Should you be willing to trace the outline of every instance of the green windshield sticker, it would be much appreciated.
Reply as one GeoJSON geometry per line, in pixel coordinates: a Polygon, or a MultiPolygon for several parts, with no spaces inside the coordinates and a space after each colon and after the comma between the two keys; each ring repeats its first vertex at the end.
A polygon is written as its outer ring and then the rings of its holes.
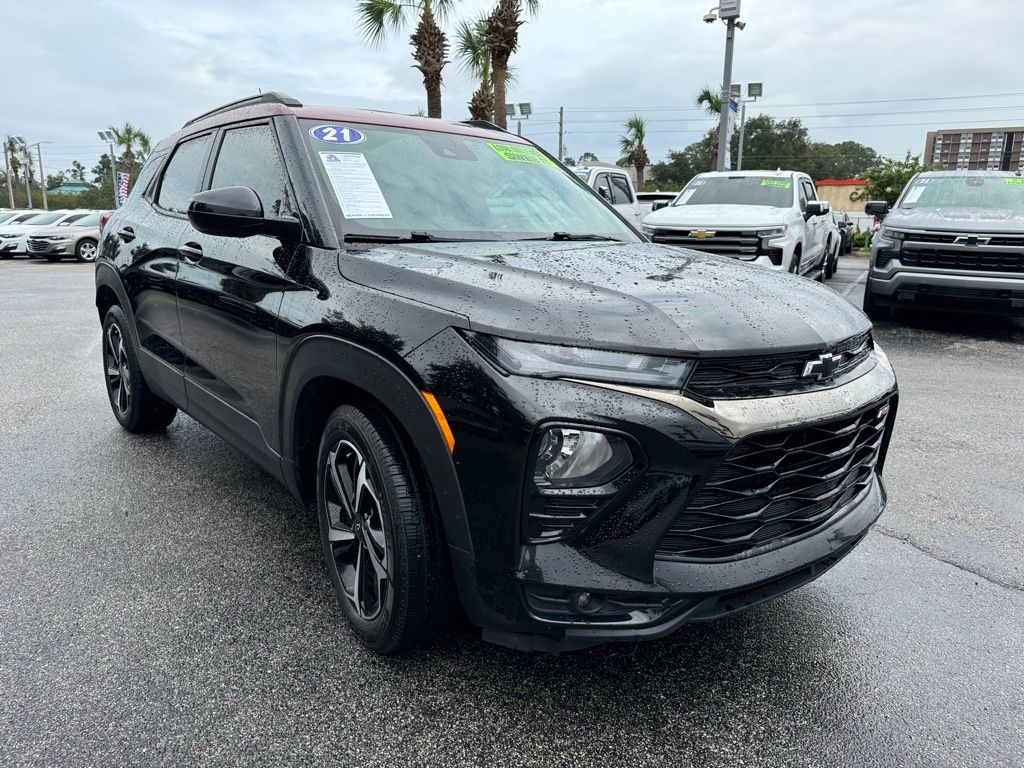
{"type": "Polygon", "coordinates": [[[1014,177],[1012,178],[1006,178],[1005,181],[1006,184],[1013,185],[1024,186],[1024,177],[1014,177]]]}
{"type": "Polygon", "coordinates": [[[776,187],[786,189],[790,189],[792,184],[788,181],[769,179],[762,179],[759,186],[766,187],[776,187]]]}
{"type": "Polygon", "coordinates": [[[486,145],[490,148],[504,160],[510,162],[526,163],[550,166],[556,166],[555,162],[551,160],[535,147],[490,142],[486,145]]]}

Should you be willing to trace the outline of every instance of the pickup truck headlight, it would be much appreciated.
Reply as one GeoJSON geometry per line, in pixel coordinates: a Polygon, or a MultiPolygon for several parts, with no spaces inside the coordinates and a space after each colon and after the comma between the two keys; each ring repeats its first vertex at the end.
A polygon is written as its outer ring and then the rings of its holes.
{"type": "Polygon", "coordinates": [[[653,236],[657,230],[653,227],[645,225],[641,225],[641,229],[642,233],[648,236],[653,236]]]}
{"type": "Polygon", "coordinates": [[[661,356],[518,341],[479,333],[466,333],[467,339],[500,369],[509,374],[549,379],[572,378],[679,389],[694,364],[691,360],[661,356]]]}
{"type": "MultiPolygon", "coordinates": [[[[876,235],[876,240],[889,240],[891,245],[896,245],[904,240],[906,233],[883,226],[876,235]]],[[[880,245],[884,245],[886,243],[879,243],[880,245]]]]}
{"type": "Polygon", "coordinates": [[[785,237],[788,233],[788,225],[783,225],[778,227],[764,229],[756,231],[758,236],[764,238],[768,238],[785,237]]]}

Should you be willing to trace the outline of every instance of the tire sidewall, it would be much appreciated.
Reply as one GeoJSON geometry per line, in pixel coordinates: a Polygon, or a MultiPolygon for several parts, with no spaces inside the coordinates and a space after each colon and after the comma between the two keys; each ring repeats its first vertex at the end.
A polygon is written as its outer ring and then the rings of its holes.
{"type": "Polygon", "coordinates": [[[143,379],[126,317],[120,306],[114,305],[108,310],[102,325],[101,350],[101,358],[103,365],[103,382],[113,414],[120,424],[129,431],[138,431],[142,418],[141,408],[143,404],[139,391],[139,386],[143,379]],[[111,325],[116,325],[123,341],[130,377],[130,392],[129,405],[125,413],[121,412],[114,401],[106,374],[107,341],[108,331],[111,325]]]}
{"type": "Polygon", "coordinates": [[[336,411],[329,420],[322,437],[317,460],[317,509],[322,551],[337,599],[352,630],[365,645],[375,650],[388,651],[404,625],[408,596],[406,585],[409,564],[408,549],[404,531],[395,519],[399,503],[391,483],[385,481],[382,463],[388,459],[401,463],[406,474],[411,474],[400,452],[396,454],[371,421],[361,411],[349,406],[343,406],[336,411]],[[385,532],[390,576],[390,600],[380,615],[370,621],[360,618],[344,595],[338,569],[333,563],[334,556],[328,537],[329,520],[326,505],[324,471],[330,450],[341,439],[351,441],[363,454],[368,466],[369,473],[382,505],[381,514],[385,532]],[[385,458],[379,454],[382,450],[389,454],[385,458]]]}
{"type": "Polygon", "coordinates": [[[76,258],[81,262],[90,263],[94,263],[98,255],[98,250],[93,251],[93,257],[90,259],[84,258],[81,253],[83,245],[88,244],[93,244],[94,249],[98,249],[98,244],[96,241],[87,238],[82,240],[76,245],[75,254],[76,258]]]}

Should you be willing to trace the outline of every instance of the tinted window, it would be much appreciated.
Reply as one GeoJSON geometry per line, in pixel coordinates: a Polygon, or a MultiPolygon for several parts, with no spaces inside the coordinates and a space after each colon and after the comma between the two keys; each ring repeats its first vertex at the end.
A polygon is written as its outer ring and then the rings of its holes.
{"type": "Polygon", "coordinates": [[[166,156],[166,150],[158,153],[154,153],[149,156],[132,187],[128,197],[128,202],[133,201],[139,196],[148,192],[152,181],[163,160],[166,156]]]}
{"type": "Polygon", "coordinates": [[[613,204],[629,204],[633,202],[632,196],[630,192],[627,180],[624,176],[614,174],[610,175],[612,183],[612,200],[613,204]]]}
{"type": "Polygon", "coordinates": [[[817,198],[816,191],[814,185],[810,182],[806,180],[802,180],[801,183],[804,188],[804,192],[808,200],[816,200],[817,198]]]}
{"type": "Polygon", "coordinates": [[[245,186],[252,189],[258,194],[263,205],[265,214],[271,216],[282,216],[293,214],[295,210],[284,166],[273,130],[268,124],[233,129],[226,131],[217,159],[211,187],[245,186]]]}
{"type": "Polygon", "coordinates": [[[190,198],[197,190],[211,139],[208,135],[182,143],[176,151],[164,173],[159,192],[158,205],[165,209],[186,214],[190,198]]]}
{"type": "Polygon", "coordinates": [[[793,199],[793,182],[791,178],[780,177],[742,176],[706,176],[693,179],[681,193],[673,205],[691,205],[724,204],[771,206],[776,207],[791,207],[793,199]]]}

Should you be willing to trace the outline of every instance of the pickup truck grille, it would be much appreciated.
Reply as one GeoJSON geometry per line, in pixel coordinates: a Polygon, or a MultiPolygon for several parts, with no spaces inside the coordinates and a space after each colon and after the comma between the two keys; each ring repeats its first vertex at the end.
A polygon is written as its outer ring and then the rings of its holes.
{"type": "Polygon", "coordinates": [[[865,332],[828,347],[820,352],[805,352],[720,359],[699,360],[685,387],[686,392],[709,400],[764,397],[801,392],[828,385],[836,379],[861,364],[871,352],[873,345],[870,332],[865,332]],[[824,352],[842,357],[831,374],[820,379],[803,378],[804,365],[824,352]]]}
{"type": "Polygon", "coordinates": [[[767,247],[755,230],[713,229],[706,230],[696,229],[656,229],[650,237],[653,242],[684,247],[704,252],[750,260],[767,255],[776,266],[781,265],[782,249],[767,247]],[[714,233],[710,236],[700,237],[693,234],[699,232],[714,233]]]}
{"type": "Polygon", "coordinates": [[[665,559],[705,560],[742,557],[783,544],[827,525],[867,491],[873,479],[884,442],[890,403],[885,401],[844,419],[805,427],[751,436],[736,443],[725,459],[673,523],[658,549],[658,556],[665,559]]]}
{"type": "Polygon", "coordinates": [[[902,264],[920,268],[1018,273],[1024,273],[1024,235],[986,235],[946,233],[917,233],[907,232],[905,236],[899,257],[902,264]]]}

